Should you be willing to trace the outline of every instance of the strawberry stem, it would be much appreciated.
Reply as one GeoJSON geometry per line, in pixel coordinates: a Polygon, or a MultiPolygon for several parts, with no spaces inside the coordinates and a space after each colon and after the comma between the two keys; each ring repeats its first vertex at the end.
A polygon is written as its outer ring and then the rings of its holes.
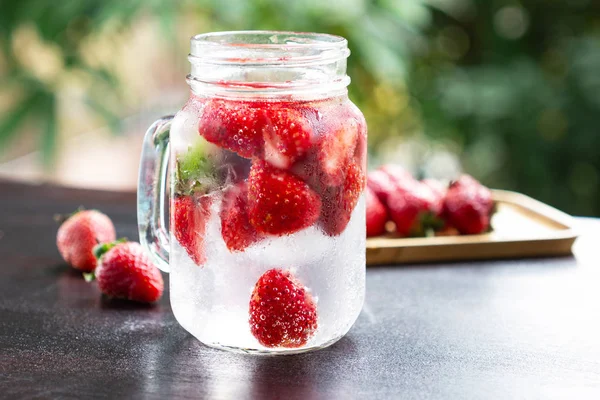
{"type": "Polygon", "coordinates": [[[75,215],[80,212],[85,210],[85,207],[81,206],[79,206],[75,211],[69,214],[54,214],[53,218],[56,223],[61,224],[63,223],[71,217],[75,215]]]}
{"type": "Polygon", "coordinates": [[[89,283],[90,282],[92,282],[95,278],[95,273],[93,272],[85,272],[83,273],[82,273],[84,280],[89,283]]]}
{"type": "Polygon", "coordinates": [[[103,255],[111,249],[119,244],[127,242],[128,238],[121,238],[113,242],[101,243],[97,245],[93,248],[93,253],[95,257],[99,260],[103,255]]]}

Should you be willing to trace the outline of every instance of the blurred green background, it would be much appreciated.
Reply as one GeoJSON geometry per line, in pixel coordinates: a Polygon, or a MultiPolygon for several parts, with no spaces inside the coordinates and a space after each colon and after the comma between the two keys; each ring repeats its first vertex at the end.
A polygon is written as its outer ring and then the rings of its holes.
{"type": "MultiPolygon", "coordinates": [[[[352,79],[350,95],[365,114],[369,127],[370,165],[397,161],[422,176],[449,177],[466,170],[489,186],[520,191],[576,215],[600,215],[600,2],[589,0],[543,0],[513,1],[471,0],[328,0],[184,0],[99,0],[52,2],[45,0],[0,0],[0,164],[36,151],[35,162],[50,177],[63,156],[62,149],[80,133],[107,125],[117,134],[122,133],[124,119],[142,112],[159,118],[158,110],[176,111],[186,99],[187,52],[192,34],[219,30],[264,29],[328,32],[348,38],[352,53],[348,72],[352,79]]],[[[144,128],[140,121],[135,141],[139,142],[144,128]]]]}

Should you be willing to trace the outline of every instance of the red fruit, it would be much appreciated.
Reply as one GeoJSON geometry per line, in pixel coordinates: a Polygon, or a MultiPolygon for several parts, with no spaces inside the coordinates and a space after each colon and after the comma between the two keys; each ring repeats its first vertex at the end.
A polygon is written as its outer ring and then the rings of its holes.
{"type": "Polygon", "coordinates": [[[353,156],[357,145],[357,140],[359,128],[358,123],[355,119],[351,118],[346,120],[334,130],[329,132],[325,132],[317,144],[317,161],[320,167],[320,179],[325,186],[338,186],[342,184],[347,167],[353,156]]]}
{"type": "Polygon", "coordinates": [[[368,186],[378,198],[384,206],[387,205],[389,195],[395,191],[396,187],[394,182],[387,173],[381,170],[375,170],[368,174],[367,184],[368,186]]]}
{"type": "Polygon", "coordinates": [[[444,214],[450,223],[462,234],[475,234],[482,233],[488,230],[490,226],[490,216],[493,206],[493,201],[491,191],[469,175],[463,175],[456,181],[451,184],[447,192],[444,203],[444,214]]]}
{"type": "Polygon", "coordinates": [[[368,237],[381,235],[385,233],[385,225],[388,219],[388,213],[386,208],[371,189],[368,186],[365,190],[366,196],[366,233],[368,237]]]}
{"type": "Polygon", "coordinates": [[[95,272],[96,277],[100,291],[108,296],[149,303],[157,300],[162,296],[164,286],[161,273],[151,261],[140,244],[132,242],[113,244],[105,244],[99,251],[99,262],[95,272]]]}
{"type": "Polygon", "coordinates": [[[407,170],[402,167],[398,165],[391,164],[387,164],[380,167],[379,169],[388,175],[394,184],[399,187],[410,189],[417,182],[411,174],[407,170]]]}
{"type": "Polygon", "coordinates": [[[179,243],[186,251],[195,264],[200,266],[206,262],[204,247],[204,237],[206,226],[210,216],[210,207],[213,199],[209,196],[203,196],[195,194],[184,196],[175,196],[172,201],[171,220],[171,229],[175,237],[179,243]]]}
{"type": "Polygon", "coordinates": [[[322,195],[323,206],[320,219],[321,225],[325,233],[331,236],[336,236],[342,233],[346,227],[351,217],[353,211],[363,191],[365,184],[365,177],[359,165],[355,163],[351,163],[341,186],[327,188],[322,195]]]}
{"type": "Polygon", "coordinates": [[[250,223],[248,214],[247,195],[247,186],[246,182],[243,182],[231,187],[225,192],[222,207],[220,214],[221,220],[221,228],[222,236],[227,246],[230,251],[242,251],[247,247],[258,241],[262,237],[250,223]]]}
{"type": "Polygon", "coordinates": [[[441,214],[442,205],[441,201],[433,192],[430,188],[418,181],[414,181],[412,185],[404,187],[398,186],[394,192],[390,193],[387,199],[387,204],[391,219],[395,222],[397,233],[402,236],[423,236],[427,228],[441,225],[441,221],[437,217],[441,214]]]}
{"type": "Polygon", "coordinates": [[[354,154],[354,161],[361,165],[362,169],[366,171],[367,165],[366,167],[367,155],[367,135],[366,124],[360,124],[359,127],[359,132],[357,138],[357,143],[354,154]]]}
{"type": "Polygon", "coordinates": [[[423,179],[421,182],[425,185],[429,187],[437,197],[443,200],[446,195],[448,188],[448,186],[442,182],[438,180],[434,179],[423,179]]]}
{"type": "Polygon", "coordinates": [[[263,160],[254,160],[248,179],[248,212],[251,224],[260,232],[276,235],[290,234],[310,226],[318,219],[321,208],[321,201],[318,195],[304,182],[290,172],[276,168],[263,160]]]}
{"type": "Polygon", "coordinates": [[[249,320],[251,332],[261,345],[270,348],[274,347],[297,348],[305,345],[314,334],[317,329],[317,314],[315,302],[312,297],[295,277],[288,270],[272,269],[266,272],[260,277],[255,286],[249,303],[249,320]]]}
{"type": "Polygon", "coordinates": [[[288,168],[295,162],[303,157],[307,153],[311,146],[312,134],[312,129],[307,119],[303,116],[301,112],[290,108],[276,107],[264,110],[264,124],[262,127],[264,142],[264,159],[271,163],[273,166],[284,169],[288,168]]]}
{"type": "Polygon", "coordinates": [[[261,109],[253,107],[248,103],[219,99],[212,99],[206,102],[198,127],[199,133],[208,141],[221,147],[235,152],[241,156],[248,158],[261,155],[263,151],[263,138],[262,129],[264,122],[261,109]]]}
{"type": "Polygon", "coordinates": [[[84,271],[88,272],[92,271],[96,268],[97,262],[92,250],[98,243],[111,242],[116,239],[116,235],[114,225],[108,216],[96,210],[86,210],[77,212],[67,219],[58,229],[56,242],[59,252],[65,261],[75,268],[84,271]]]}

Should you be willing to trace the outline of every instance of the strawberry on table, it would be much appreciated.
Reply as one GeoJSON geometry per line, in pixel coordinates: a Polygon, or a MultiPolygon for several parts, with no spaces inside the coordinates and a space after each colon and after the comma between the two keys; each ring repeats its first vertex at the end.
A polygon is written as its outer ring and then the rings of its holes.
{"type": "Polygon", "coordinates": [[[210,207],[213,199],[209,196],[204,196],[197,194],[189,195],[174,195],[171,205],[172,206],[171,215],[171,229],[176,239],[179,243],[186,251],[195,264],[200,266],[205,263],[204,236],[206,229],[206,225],[210,217],[210,207]]]}
{"type": "Polygon", "coordinates": [[[261,345],[271,348],[275,347],[296,348],[305,345],[314,334],[318,327],[316,305],[311,295],[299,281],[288,270],[276,269],[267,270],[258,280],[251,295],[249,307],[249,321],[251,332],[261,345]]]}
{"type": "Polygon", "coordinates": [[[253,163],[248,180],[248,211],[250,222],[259,232],[276,235],[290,234],[310,226],[318,219],[321,208],[321,199],[306,183],[290,172],[273,167],[266,161],[257,159],[253,163]]]}
{"type": "Polygon", "coordinates": [[[97,263],[96,259],[93,253],[93,248],[100,243],[115,241],[116,237],[114,225],[108,216],[96,210],[83,210],[75,213],[65,220],[58,229],[56,242],[59,252],[65,261],[75,268],[87,272],[93,271],[96,267],[97,263]]]}
{"type": "Polygon", "coordinates": [[[222,236],[227,246],[230,251],[242,251],[247,247],[260,240],[263,235],[259,234],[250,222],[248,214],[247,185],[245,181],[240,183],[227,189],[224,195],[220,216],[221,220],[221,228],[222,236]]]}
{"type": "Polygon", "coordinates": [[[385,225],[388,219],[388,213],[386,207],[381,202],[372,190],[368,187],[365,188],[366,200],[366,233],[368,237],[381,235],[385,233],[385,225]]]}
{"type": "Polygon", "coordinates": [[[323,206],[321,211],[320,222],[322,228],[327,235],[332,236],[336,236],[342,233],[350,220],[353,211],[362,193],[365,186],[365,177],[359,165],[353,162],[349,166],[341,186],[327,188],[322,194],[323,206]]]}
{"type": "Polygon", "coordinates": [[[111,297],[128,299],[134,301],[148,303],[155,302],[162,296],[164,285],[161,273],[144,251],[140,244],[133,242],[122,243],[114,242],[98,246],[95,251],[98,258],[98,265],[95,274],[101,292],[111,297]]]}
{"type": "Polygon", "coordinates": [[[469,175],[462,175],[459,179],[451,183],[446,195],[444,203],[444,214],[448,221],[462,234],[477,234],[485,232],[490,228],[490,219],[494,203],[492,198],[491,191],[469,175]]]}

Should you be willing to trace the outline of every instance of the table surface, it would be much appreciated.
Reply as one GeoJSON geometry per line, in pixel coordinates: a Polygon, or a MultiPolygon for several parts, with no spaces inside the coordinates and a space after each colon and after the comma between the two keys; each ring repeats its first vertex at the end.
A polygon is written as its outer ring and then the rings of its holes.
{"type": "Polygon", "coordinates": [[[55,247],[54,213],[67,213],[79,206],[101,209],[113,218],[119,235],[136,238],[135,194],[79,190],[1,182],[0,187],[0,398],[130,398],[293,399],[412,398],[419,399],[600,398],[600,269],[598,263],[600,220],[577,220],[583,235],[574,246],[576,257],[382,267],[370,268],[367,273],[367,296],[362,314],[347,336],[326,350],[295,356],[263,357],[235,354],[205,347],[177,324],[170,310],[168,290],[156,306],[143,306],[102,298],[95,283],[88,284],[62,261],[55,247]]]}

